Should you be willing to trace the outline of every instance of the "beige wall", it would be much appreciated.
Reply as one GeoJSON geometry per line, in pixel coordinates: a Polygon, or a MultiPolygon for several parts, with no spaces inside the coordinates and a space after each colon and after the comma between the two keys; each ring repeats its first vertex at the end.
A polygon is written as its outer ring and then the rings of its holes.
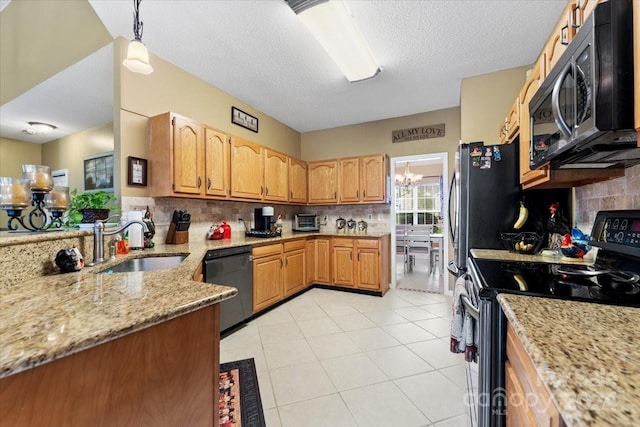
{"type": "Polygon", "coordinates": [[[112,41],[112,38],[97,16],[94,10],[86,0],[12,0],[0,13],[0,105],[2,105],[97,50],[112,41]]]}
{"type": "Polygon", "coordinates": [[[51,167],[52,170],[68,168],[68,177],[70,190],[76,189],[80,192],[84,191],[83,162],[84,158],[90,156],[107,152],[113,151],[114,139],[112,122],[104,125],[83,131],[46,143],[42,145],[42,163],[51,167]]]}
{"type": "MultiPolygon", "coordinates": [[[[146,135],[146,118],[169,111],[183,115],[223,131],[258,143],[294,157],[300,158],[300,134],[276,120],[155,55],[151,53],[151,62],[155,72],[146,76],[133,73],[120,66],[116,69],[115,77],[119,91],[115,98],[120,100],[120,123],[116,123],[116,133],[121,139],[121,143],[116,139],[116,152],[120,154],[120,175],[123,196],[142,197],[148,194],[148,188],[128,187],[126,183],[126,157],[132,155],[149,159],[146,135]],[[237,107],[259,119],[259,132],[255,133],[231,123],[231,106],[237,107]]],[[[120,38],[116,40],[116,51],[121,56],[116,59],[116,64],[120,64],[126,55],[128,40],[120,38]]]]}
{"type": "Polygon", "coordinates": [[[460,108],[450,108],[441,110],[401,117],[311,132],[303,133],[301,139],[301,153],[303,159],[309,161],[370,154],[377,153],[385,153],[392,157],[445,152],[449,153],[449,170],[453,171],[454,154],[460,139],[460,108]],[[392,143],[391,137],[392,131],[415,127],[437,124],[445,123],[445,137],[397,143],[392,143]]]}
{"type": "Polygon", "coordinates": [[[31,143],[4,138],[0,138],[0,176],[14,177],[17,178],[22,175],[22,170],[21,166],[24,164],[42,164],[42,152],[40,144],[31,143]]]}
{"type": "Polygon", "coordinates": [[[525,82],[526,72],[530,67],[522,67],[466,78],[461,81],[461,138],[463,142],[483,141],[489,144],[497,143],[499,138],[498,133],[499,129],[525,82]]]}

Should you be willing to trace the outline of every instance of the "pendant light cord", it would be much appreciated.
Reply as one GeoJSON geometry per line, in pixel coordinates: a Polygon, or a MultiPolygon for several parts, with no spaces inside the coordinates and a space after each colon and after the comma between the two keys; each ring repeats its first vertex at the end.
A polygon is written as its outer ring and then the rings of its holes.
{"type": "Polygon", "coordinates": [[[139,7],[141,0],[133,0],[134,2],[134,18],[133,29],[135,40],[140,41],[141,41],[142,37],[143,29],[143,24],[144,23],[139,20],[139,7]]]}

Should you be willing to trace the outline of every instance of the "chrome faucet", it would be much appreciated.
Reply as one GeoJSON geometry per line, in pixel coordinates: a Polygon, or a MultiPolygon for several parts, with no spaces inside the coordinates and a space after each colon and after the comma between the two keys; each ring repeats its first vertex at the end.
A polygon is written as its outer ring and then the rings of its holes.
{"type": "Polygon", "coordinates": [[[92,263],[89,264],[90,266],[99,264],[105,261],[104,256],[104,235],[114,235],[120,233],[133,224],[140,224],[143,228],[143,233],[150,232],[145,222],[141,220],[131,220],[114,230],[105,231],[104,221],[96,221],[93,226],[94,244],[93,252],[94,256],[92,263]]]}

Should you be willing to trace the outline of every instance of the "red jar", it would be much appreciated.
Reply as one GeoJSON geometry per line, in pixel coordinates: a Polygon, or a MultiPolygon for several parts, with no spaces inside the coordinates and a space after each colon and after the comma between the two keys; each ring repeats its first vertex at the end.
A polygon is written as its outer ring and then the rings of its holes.
{"type": "Polygon", "coordinates": [[[221,226],[221,227],[223,230],[223,239],[231,239],[231,228],[229,224],[224,220],[223,219],[221,226]]]}

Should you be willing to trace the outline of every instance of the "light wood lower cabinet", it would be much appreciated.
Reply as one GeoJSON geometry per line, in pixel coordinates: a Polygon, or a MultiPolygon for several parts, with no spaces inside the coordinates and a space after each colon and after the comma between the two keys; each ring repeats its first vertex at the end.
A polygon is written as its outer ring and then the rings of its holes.
{"type": "Polygon", "coordinates": [[[0,425],[16,427],[51,426],[79,427],[94,426],[114,427],[129,426],[196,426],[211,427],[218,426],[219,331],[219,305],[215,304],[181,316],[28,370],[0,379],[0,425]]]}
{"type": "Polygon", "coordinates": [[[300,239],[281,243],[264,245],[253,248],[253,313],[258,312],[305,288],[307,284],[305,272],[307,268],[305,252],[306,248],[306,239],[300,239]]]}
{"type": "Polygon", "coordinates": [[[384,294],[389,288],[390,275],[389,271],[390,267],[389,261],[391,256],[387,254],[389,250],[389,236],[372,239],[337,237],[332,238],[333,284],[337,286],[350,287],[363,290],[378,291],[384,294]]]}
{"type": "Polygon", "coordinates": [[[315,282],[321,284],[331,284],[331,238],[316,238],[316,253],[315,282]]]}
{"type": "Polygon", "coordinates": [[[388,291],[390,280],[390,235],[379,238],[364,238],[355,237],[313,237],[290,240],[286,240],[282,243],[267,244],[253,248],[253,312],[257,313],[303,290],[313,284],[318,284],[376,292],[382,295],[388,291]]]}
{"type": "Polygon", "coordinates": [[[305,272],[306,268],[306,257],[305,253],[306,247],[306,240],[295,240],[297,241],[285,242],[284,245],[284,252],[283,256],[284,262],[283,271],[284,287],[284,298],[304,289],[306,286],[306,276],[305,272]]]}
{"type": "Polygon", "coordinates": [[[333,238],[332,246],[333,278],[333,284],[341,286],[352,287],[355,285],[354,276],[354,240],[350,238],[333,238]]]}
{"type": "Polygon", "coordinates": [[[511,324],[507,326],[507,360],[505,368],[506,374],[505,382],[506,386],[507,410],[506,421],[508,427],[561,427],[566,425],[563,420],[556,406],[544,385],[539,378],[532,362],[515,332],[511,324]]]}
{"type": "Polygon", "coordinates": [[[283,271],[282,248],[282,243],[253,248],[253,313],[257,312],[279,301],[283,298],[283,286],[282,277],[283,271]]]}

